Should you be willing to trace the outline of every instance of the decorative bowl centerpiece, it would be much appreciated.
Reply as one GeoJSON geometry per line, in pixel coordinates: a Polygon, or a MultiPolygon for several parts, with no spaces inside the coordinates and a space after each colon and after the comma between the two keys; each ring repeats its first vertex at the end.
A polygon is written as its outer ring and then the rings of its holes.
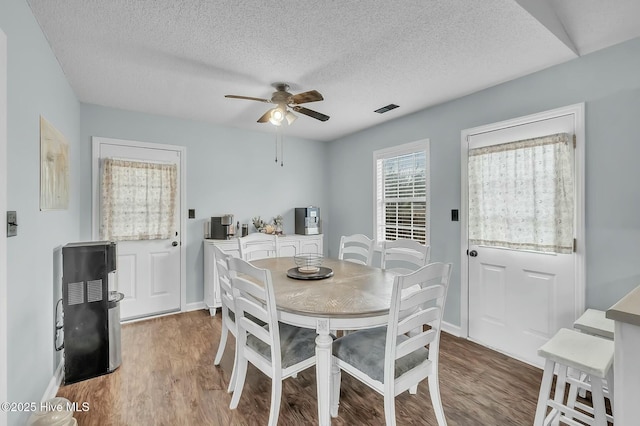
{"type": "Polygon", "coordinates": [[[319,272],[323,260],[323,256],[319,254],[300,254],[293,257],[299,273],[306,273],[311,274],[319,272]]]}

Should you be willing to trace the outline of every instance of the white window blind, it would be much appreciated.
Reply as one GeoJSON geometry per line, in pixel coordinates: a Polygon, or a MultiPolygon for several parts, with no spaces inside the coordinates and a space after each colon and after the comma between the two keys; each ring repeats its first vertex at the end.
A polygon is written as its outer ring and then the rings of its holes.
{"type": "Polygon", "coordinates": [[[410,144],[389,150],[375,152],[376,196],[376,241],[394,240],[404,238],[416,240],[424,244],[428,244],[428,181],[427,158],[428,146],[427,141],[410,144]]]}
{"type": "Polygon", "coordinates": [[[176,164],[152,163],[114,159],[104,159],[102,176],[101,231],[101,238],[108,240],[140,240],[167,239],[173,237],[177,188],[177,168],[176,164]]]}
{"type": "Polygon", "coordinates": [[[469,174],[469,238],[470,244],[559,253],[571,253],[573,249],[574,227],[574,190],[573,145],[569,134],[561,133],[541,137],[469,150],[468,168],[469,174]]]}

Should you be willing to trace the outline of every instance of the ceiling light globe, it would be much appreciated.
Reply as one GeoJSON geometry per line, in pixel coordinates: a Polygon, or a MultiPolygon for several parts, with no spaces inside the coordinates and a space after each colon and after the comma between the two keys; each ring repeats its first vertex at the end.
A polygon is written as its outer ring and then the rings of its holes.
{"type": "Polygon", "coordinates": [[[270,123],[276,126],[279,126],[282,122],[285,116],[284,112],[280,109],[281,108],[275,107],[271,112],[270,118],[269,119],[270,123]]]}

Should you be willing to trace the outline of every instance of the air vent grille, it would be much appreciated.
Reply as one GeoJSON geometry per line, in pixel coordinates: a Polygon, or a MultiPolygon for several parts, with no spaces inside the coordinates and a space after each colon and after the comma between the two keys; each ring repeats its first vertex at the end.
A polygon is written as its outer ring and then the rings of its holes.
{"type": "Polygon", "coordinates": [[[88,295],[87,300],[89,302],[96,302],[102,300],[102,280],[92,280],[87,282],[87,291],[88,295]]]}
{"type": "Polygon", "coordinates": [[[381,114],[389,111],[399,107],[399,105],[393,104],[389,104],[389,105],[382,107],[374,111],[375,112],[381,114]]]}
{"type": "Polygon", "coordinates": [[[84,304],[84,282],[77,282],[73,283],[69,283],[68,285],[67,304],[68,306],[80,304],[84,304]]]}

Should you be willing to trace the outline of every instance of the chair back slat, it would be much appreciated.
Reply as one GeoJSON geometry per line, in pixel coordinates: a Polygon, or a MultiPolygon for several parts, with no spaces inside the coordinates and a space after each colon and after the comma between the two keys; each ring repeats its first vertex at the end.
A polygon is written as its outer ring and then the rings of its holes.
{"type": "Polygon", "coordinates": [[[426,324],[432,327],[432,323],[436,322],[439,318],[441,314],[439,309],[435,306],[424,310],[419,310],[401,321],[399,321],[396,334],[399,335],[404,334],[412,330],[419,328],[426,324]]]}
{"type": "Polygon", "coordinates": [[[276,235],[259,233],[255,233],[244,237],[238,238],[238,245],[241,258],[248,261],[279,256],[279,241],[276,235]]]}
{"type": "Polygon", "coordinates": [[[220,294],[222,313],[222,319],[235,335],[234,321],[229,314],[231,312],[235,313],[235,304],[230,279],[230,274],[228,270],[228,258],[231,256],[224,252],[217,246],[213,244],[214,258],[218,281],[220,285],[220,294]]]}
{"type": "MultiPolygon", "coordinates": [[[[429,347],[429,359],[437,364],[437,359],[442,317],[451,271],[451,264],[437,263],[431,263],[407,275],[395,276],[392,292],[386,341],[385,358],[397,360],[415,351],[429,347]],[[409,334],[409,338],[398,339],[399,334],[405,336],[409,334]],[[428,330],[424,330],[425,325],[430,326],[428,330]],[[413,286],[420,286],[417,290],[413,286]]],[[[385,362],[384,383],[395,383],[395,362],[385,362]]]]}
{"type": "MultiPolygon", "coordinates": [[[[239,323],[242,323],[242,326],[245,331],[254,336],[268,345],[271,345],[271,338],[270,333],[266,330],[259,324],[245,316],[239,319],[239,323]]],[[[244,312],[247,313],[247,311],[244,312]]]]}
{"type": "Polygon", "coordinates": [[[420,333],[410,337],[397,345],[396,347],[395,360],[403,357],[410,353],[411,353],[432,343],[437,337],[437,330],[432,329],[420,333]]]}
{"type": "Polygon", "coordinates": [[[252,335],[270,346],[271,358],[274,368],[281,368],[280,338],[275,306],[275,297],[271,280],[270,270],[257,268],[242,259],[236,258],[229,258],[228,262],[235,302],[236,312],[236,322],[238,330],[237,342],[242,351],[254,352],[254,350],[246,345],[247,336],[252,335]],[[262,327],[251,318],[247,318],[248,313],[257,319],[265,322],[267,327],[262,327]]]}
{"type": "Polygon", "coordinates": [[[347,236],[341,236],[338,258],[341,260],[346,260],[355,263],[366,265],[371,265],[373,254],[373,245],[374,241],[368,237],[362,234],[355,234],[347,236]]]}
{"type": "Polygon", "coordinates": [[[415,240],[407,239],[400,239],[396,240],[383,242],[381,261],[381,268],[397,274],[407,274],[416,270],[428,264],[430,252],[430,246],[422,244],[415,240]]]}
{"type": "Polygon", "coordinates": [[[401,301],[400,310],[403,311],[427,304],[432,303],[438,299],[444,297],[446,290],[444,286],[439,283],[438,284],[425,287],[415,291],[411,287],[406,291],[411,292],[410,296],[405,296],[401,301]]]}

